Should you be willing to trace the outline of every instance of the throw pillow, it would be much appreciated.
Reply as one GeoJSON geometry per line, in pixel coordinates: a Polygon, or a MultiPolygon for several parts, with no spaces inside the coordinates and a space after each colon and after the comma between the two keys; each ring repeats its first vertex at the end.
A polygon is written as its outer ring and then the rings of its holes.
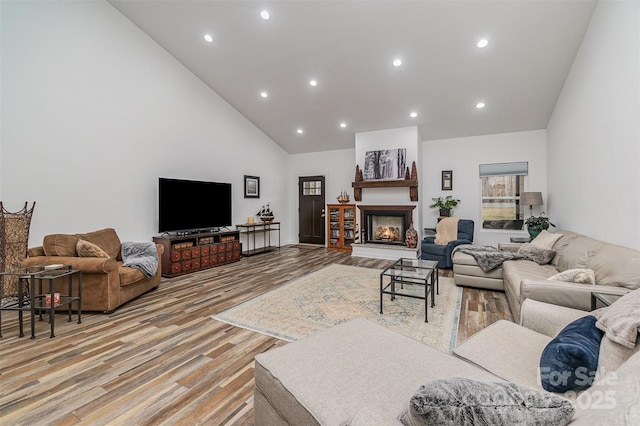
{"type": "Polygon", "coordinates": [[[90,257],[107,258],[110,256],[106,252],[96,245],[85,240],[79,239],[76,245],[76,250],[79,257],[90,257]]]}
{"type": "Polygon", "coordinates": [[[518,253],[525,255],[528,259],[533,261],[541,265],[550,263],[553,258],[555,254],[555,250],[541,248],[530,243],[525,243],[518,249],[518,253]]]}
{"type": "Polygon", "coordinates": [[[633,349],[635,347],[640,327],[640,289],[637,289],[624,295],[613,303],[608,307],[599,311],[596,327],[606,333],[607,338],[626,347],[633,349]]]}
{"type": "Polygon", "coordinates": [[[557,240],[561,238],[563,234],[555,233],[551,233],[546,230],[542,230],[538,236],[531,241],[533,245],[543,249],[552,249],[557,240]]]}
{"type": "Polygon", "coordinates": [[[589,388],[593,382],[597,370],[600,346],[603,334],[595,325],[597,320],[594,316],[588,315],[574,321],[565,327],[543,350],[540,361],[540,374],[542,387],[549,392],[566,392],[572,390],[577,391],[589,388]]]}
{"type": "Polygon", "coordinates": [[[593,270],[589,269],[579,269],[570,269],[556,274],[548,278],[547,280],[587,284],[595,285],[595,274],[593,270]]]}
{"type": "Polygon", "coordinates": [[[542,424],[565,425],[571,421],[574,413],[574,408],[569,400],[551,394],[538,391],[508,382],[484,382],[461,378],[451,378],[432,381],[421,386],[410,400],[408,408],[400,415],[400,421],[406,425],[483,425],[500,424],[508,425],[525,424],[542,424]]]}

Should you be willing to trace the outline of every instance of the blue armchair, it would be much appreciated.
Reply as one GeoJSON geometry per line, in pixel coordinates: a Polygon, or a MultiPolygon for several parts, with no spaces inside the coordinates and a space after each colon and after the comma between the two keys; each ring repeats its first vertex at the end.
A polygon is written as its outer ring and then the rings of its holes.
{"type": "Polygon", "coordinates": [[[427,260],[433,260],[438,261],[438,268],[445,269],[449,269],[453,267],[452,258],[452,253],[455,247],[462,244],[470,244],[473,242],[474,228],[474,220],[460,219],[458,222],[458,228],[457,239],[449,242],[445,245],[436,244],[435,242],[436,236],[428,236],[423,239],[421,243],[421,258],[427,260]]]}

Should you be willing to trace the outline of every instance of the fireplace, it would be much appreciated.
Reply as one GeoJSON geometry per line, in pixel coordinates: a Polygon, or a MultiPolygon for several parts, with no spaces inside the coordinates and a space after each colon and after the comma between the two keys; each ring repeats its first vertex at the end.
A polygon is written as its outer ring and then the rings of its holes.
{"type": "Polygon", "coordinates": [[[412,220],[412,212],[415,206],[364,206],[359,206],[361,217],[360,223],[361,227],[362,243],[394,245],[405,246],[405,234],[412,220]]]}

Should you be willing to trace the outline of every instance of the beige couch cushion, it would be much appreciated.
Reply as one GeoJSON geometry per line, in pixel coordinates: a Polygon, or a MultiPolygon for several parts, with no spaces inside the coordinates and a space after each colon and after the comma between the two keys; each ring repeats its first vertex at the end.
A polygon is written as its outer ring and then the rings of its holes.
{"type": "MultiPolygon", "coordinates": [[[[399,415],[419,386],[429,380],[454,376],[460,376],[478,380],[499,380],[496,376],[452,356],[363,319],[355,319],[284,346],[255,356],[255,386],[277,413],[290,424],[315,424],[338,425],[345,424],[363,407],[379,407],[382,411],[399,415]]],[[[257,411],[255,424],[263,424],[260,415],[257,411]]]]}
{"type": "Polygon", "coordinates": [[[562,237],[558,239],[552,248],[557,253],[552,261],[553,266],[557,266],[560,258],[562,254],[569,244],[570,244],[581,235],[567,230],[557,230],[556,233],[562,235],[562,237]]]}
{"type": "Polygon", "coordinates": [[[624,287],[633,290],[640,288],[640,251],[635,250],[612,244],[608,244],[590,258],[586,263],[587,267],[594,270],[597,285],[606,285],[624,287]]]}
{"type": "Polygon", "coordinates": [[[539,363],[542,352],[552,338],[528,329],[506,320],[500,320],[479,331],[454,349],[454,354],[487,370],[503,379],[539,390],[544,391],[539,382],[539,363]]]}
{"type": "Polygon", "coordinates": [[[600,378],[575,401],[576,409],[576,414],[571,425],[587,425],[591,426],[598,425],[640,425],[640,353],[636,353],[631,357],[613,374],[600,378]]]}
{"type": "Polygon", "coordinates": [[[505,292],[512,312],[515,319],[520,318],[520,305],[522,301],[521,292],[521,281],[524,279],[545,280],[557,273],[556,268],[550,264],[546,265],[539,265],[534,262],[526,260],[518,260],[516,261],[507,261],[503,263],[503,276],[505,292]]]}
{"type": "Polygon", "coordinates": [[[546,230],[542,230],[539,235],[534,238],[531,242],[532,245],[538,248],[546,250],[551,250],[555,244],[557,240],[564,236],[560,233],[551,233],[546,230]]]}
{"type": "Polygon", "coordinates": [[[564,248],[560,255],[557,267],[560,272],[570,269],[586,268],[595,269],[588,266],[588,262],[598,251],[604,247],[607,243],[595,240],[581,235],[576,238],[564,248]]]}

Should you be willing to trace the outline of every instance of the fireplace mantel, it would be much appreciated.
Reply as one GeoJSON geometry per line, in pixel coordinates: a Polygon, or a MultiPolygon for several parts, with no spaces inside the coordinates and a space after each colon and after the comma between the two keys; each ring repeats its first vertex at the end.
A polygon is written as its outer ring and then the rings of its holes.
{"type": "Polygon", "coordinates": [[[352,186],[354,189],[354,199],[357,201],[362,201],[362,188],[378,188],[401,187],[409,187],[410,201],[418,201],[418,179],[405,179],[403,180],[388,180],[366,181],[356,181],[352,182],[352,186]]]}

